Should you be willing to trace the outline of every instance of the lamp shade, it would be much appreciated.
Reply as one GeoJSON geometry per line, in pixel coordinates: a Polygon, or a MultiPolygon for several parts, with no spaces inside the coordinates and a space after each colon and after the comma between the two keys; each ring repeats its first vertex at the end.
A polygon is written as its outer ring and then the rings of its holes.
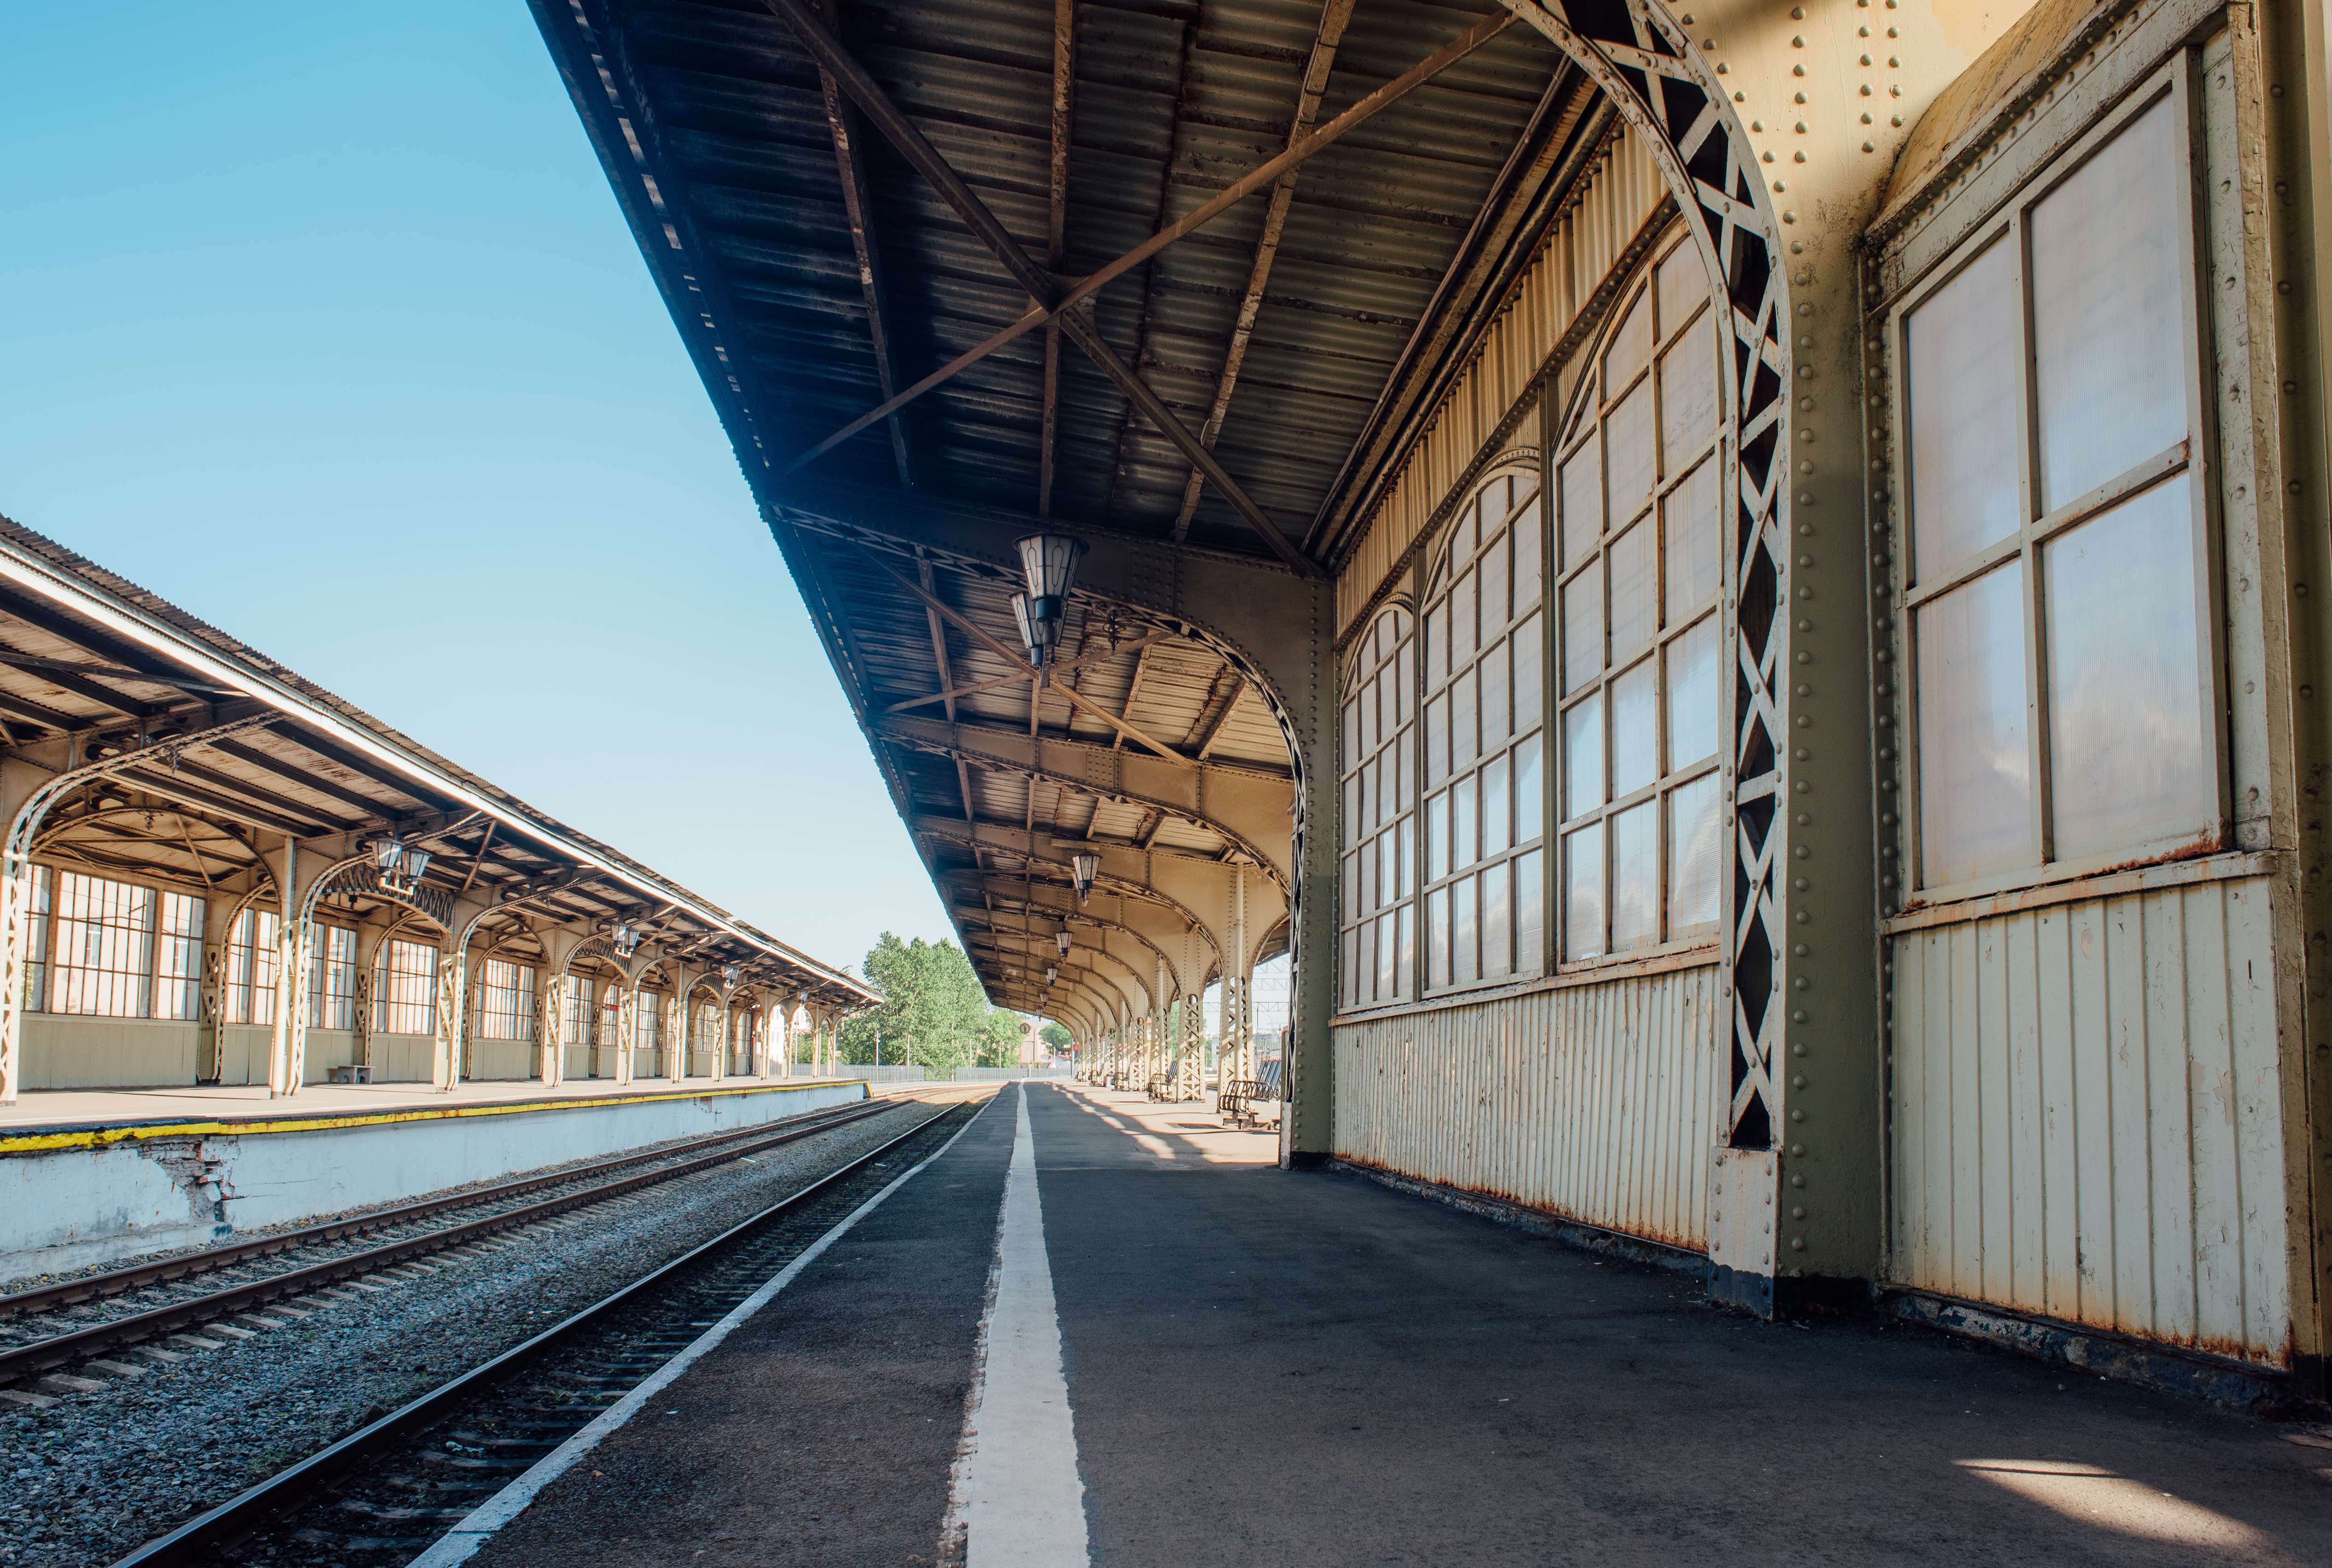
{"type": "Polygon", "coordinates": [[[1078,897],[1082,902],[1089,893],[1097,875],[1099,865],[1099,855],[1091,851],[1080,851],[1074,855],[1072,863],[1073,877],[1078,897]]]}
{"type": "Polygon", "coordinates": [[[1072,942],[1071,934],[1066,930],[1056,932],[1056,941],[1059,955],[1065,959],[1068,954],[1072,942]]]}
{"type": "Polygon", "coordinates": [[[1056,617],[1073,584],[1075,568],[1086,547],[1081,540],[1063,534],[1039,533],[1023,537],[1017,541],[1027,594],[1040,612],[1048,609],[1056,617]]]}

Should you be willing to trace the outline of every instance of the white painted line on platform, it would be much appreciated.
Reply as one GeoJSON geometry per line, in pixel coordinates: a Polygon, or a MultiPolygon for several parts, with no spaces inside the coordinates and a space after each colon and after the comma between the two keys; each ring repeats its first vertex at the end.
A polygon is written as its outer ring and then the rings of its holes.
{"type": "Polygon", "coordinates": [[[1026,1085],[1018,1094],[1014,1146],[1007,1179],[991,1296],[982,1328],[961,1472],[950,1511],[950,1533],[964,1531],[967,1568],[1086,1568],[1090,1556],[1072,1412],[1066,1386],[1061,1337],[1044,1232],[1026,1085]]]}
{"type": "Polygon", "coordinates": [[[977,1119],[977,1113],[941,1149],[893,1181],[825,1234],[779,1273],[615,1404],[475,1509],[426,1551],[408,1563],[407,1568],[450,1568],[466,1562],[537,1499],[541,1491],[646,1406],[658,1393],[768,1304],[834,1243],[906,1183],[947,1152],[977,1119]]]}

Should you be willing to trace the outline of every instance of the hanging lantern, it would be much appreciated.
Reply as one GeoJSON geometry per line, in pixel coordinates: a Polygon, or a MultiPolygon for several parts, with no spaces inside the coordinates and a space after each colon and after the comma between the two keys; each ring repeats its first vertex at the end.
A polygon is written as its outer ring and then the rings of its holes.
{"type": "Polygon", "coordinates": [[[610,944],[618,958],[622,960],[629,960],[639,947],[644,933],[628,921],[618,921],[610,935],[610,944]]]}
{"type": "Polygon", "coordinates": [[[1055,939],[1060,957],[1066,961],[1073,942],[1069,932],[1065,929],[1056,932],[1055,939]]]}
{"type": "Polygon", "coordinates": [[[1072,863],[1073,877],[1077,896],[1081,904],[1085,901],[1093,886],[1100,867],[1100,856],[1095,851],[1079,851],[1074,855],[1072,863]]]}
{"type": "Polygon", "coordinates": [[[1076,564],[1086,548],[1082,540],[1067,535],[1041,533],[1026,536],[1016,542],[1023,567],[1026,593],[1014,598],[1015,617],[1033,664],[1041,669],[1047,665],[1059,640],[1066,616],[1066,602],[1073,583],[1076,564]]]}
{"type": "Polygon", "coordinates": [[[734,990],[740,982],[742,974],[741,966],[734,961],[723,964],[721,971],[725,989],[734,990]]]}
{"type": "Polygon", "coordinates": [[[1048,988],[1056,982],[1057,976],[1057,968],[1048,966],[1046,971],[1046,983],[1048,988]]]}
{"type": "Polygon", "coordinates": [[[378,884],[383,890],[409,898],[416,890],[432,857],[430,853],[393,837],[377,841],[373,846],[378,884]]]}

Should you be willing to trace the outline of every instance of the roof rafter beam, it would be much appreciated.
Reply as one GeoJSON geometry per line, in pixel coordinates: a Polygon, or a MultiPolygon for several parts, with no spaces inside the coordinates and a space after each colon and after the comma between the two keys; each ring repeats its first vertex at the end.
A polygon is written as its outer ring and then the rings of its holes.
{"type": "MultiPolygon", "coordinates": [[[[831,72],[820,69],[821,92],[834,149],[846,216],[850,232],[879,385],[886,402],[894,397],[897,389],[879,245],[874,234],[871,198],[859,150],[855,116],[831,72]]],[[[888,416],[888,434],[900,484],[913,489],[913,482],[904,426],[895,410],[888,416]]],[[[834,25],[832,0],[810,0],[822,22],[834,25]]]]}
{"type": "MultiPolygon", "coordinates": [[[[1029,675],[1024,671],[1007,675],[993,677],[891,704],[884,711],[893,715],[943,700],[948,703],[949,718],[954,719],[953,704],[955,700],[1001,687],[1023,684],[1029,675]]],[[[1055,674],[1072,673],[1133,650],[1146,650],[1156,644],[1180,639],[1184,634],[1164,631],[1052,665],[1055,674]]],[[[926,589],[932,586],[928,571],[922,576],[926,589]]],[[[926,606],[927,614],[936,622],[937,613],[926,606]]]]}
{"type": "MultiPolygon", "coordinates": [[[[1299,176],[1292,167],[1273,186],[1245,291],[1238,306],[1210,410],[1198,435],[1210,452],[1218,442],[1275,263],[1299,176]]],[[[1298,92],[1288,137],[1290,150],[1304,139],[1316,119],[1343,34],[1350,20],[1355,0],[1325,0],[1298,92]]],[[[1201,494],[1201,474],[1192,469],[1171,534],[1178,544],[1186,538],[1201,494]]]]}
{"type": "Polygon", "coordinates": [[[208,748],[258,768],[307,789],[329,797],[376,817],[387,817],[390,811],[384,803],[249,744],[229,737],[206,743],[208,748]]]}
{"type": "MultiPolygon", "coordinates": [[[[801,0],[764,0],[798,34],[822,68],[832,72],[881,132],[890,139],[1038,307],[1048,310],[1066,335],[1146,418],[1196,466],[1285,563],[1305,576],[1319,577],[1322,569],[1302,553],[1161,400],[1112,349],[1085,311],[1060,308],[1065,291],[1060,280],[1038,264],[913,122],[801,0]]],[[[1510,24],[1512,17],[1503,11],[1477,28],[1510,24]]]]}
{"type": "MultiPolygon", "coordinates": [[[[1094,330],[1078,311],[1101,288],[1280,177],[1410,91],[1481,47],[1514,23],[1513,14],[1502,8],[1417,65],[1373,91],[1322,127],[1233,182],[1185,215],[1102,268],[1060,289],[1028,287],[1035,309],[893,398],[861,416],[792,460],[785,471],[789,474],[1037,326],[1058,320],[1083,349],[1094,330]]],[[[850,75],[836,70],[852,94],[954,206],[949,181],[994,230],[994,238],[961,206],[957,210],[993,250],[999,237],[1027,272],[1037,272],[1015,243],[864,72],[856,72],[865,91],[883,103],[895,127],[851,85],[850,75]],[[930,168],[903,138],[911,138],[929,158],[930,168]]],[[[798,0],[763,0],[792,26],[825,65],[824,48],[848,61],[831,35],[813,36],[803,24],[815,24],[798,0]]],[[[1183,454],[1213,482],[1220,467],[1176,419],[1165,434],[1189,439],[1192,449],[1183,454]]],[[[1311,572],[1317,569],[1291,545],[1281,554],[1297,569],[1311,572]]],[[[1266,541],[1284,539],[1275,528],[1266,533],[1266,541]]],[[[1235,484],[1224,493],[1238,505],[1235,484]]],[[[1109,364],[1095,360],[1114,381],[1109,364]]]]}
{"type": "MultiPolygon", "coordinates": [[[[1041,681],[1040,673],[1026,658],[968,618],[892,569],[887,563],[869,552],[875,567],[901,587],[999,657],[1018,667],[1018,680],[1041,681]]],[[[1072,705],[1131,738],[1168,760],[1189,767],[1195,764],[1133,725],[1110,713],[1073,688],[1056,684],[1054,688],[1072,705]]]]}
{"type": "MultiPolygon", "coordinates": [[[[1047,269],[1057,274],[1064,261],[1070,151],[1073,130],[1076,0],[1055,0],[1047,269]]],[[[1047,323],[1044,348],[1037,513],[1040,519],[1050,519],[1054,488],[1060,383],[1059,326],[1047,323]]]]}

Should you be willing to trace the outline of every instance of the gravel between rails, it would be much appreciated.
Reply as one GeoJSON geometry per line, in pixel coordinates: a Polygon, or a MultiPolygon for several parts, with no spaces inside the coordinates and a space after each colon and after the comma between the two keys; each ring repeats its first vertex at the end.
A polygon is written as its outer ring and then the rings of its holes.
{"type": "Polygon", "coordinates": [[[148,1369],[139,1378],[84,1363],[70,1372],[106,1386],[69,1395],[53,1408],[0,1413],[0,1562],[11,1568],[80,1568],[103,1564],[435,1385],[510,1347],[933,1114],[911,1101],[888,1114],[444,1253],[338,1296],[322,1290],[263,1309],[257,1318],[227,1321],[252,1338],[188,1331],[230,1343],[208,1350],[166,1339],[154,1347],[184,1358],[160,1363],[129,1351],[108,1359],[148,1369]]]}

